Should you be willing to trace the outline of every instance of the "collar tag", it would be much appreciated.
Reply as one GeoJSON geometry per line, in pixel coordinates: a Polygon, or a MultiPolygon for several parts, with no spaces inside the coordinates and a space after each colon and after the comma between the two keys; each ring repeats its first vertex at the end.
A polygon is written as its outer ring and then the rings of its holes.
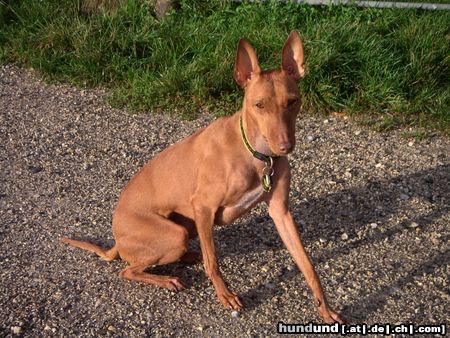
{"type": "Polygon", "coordinates": [[[272,187],[272,181],[271,176],[272,176],[274,172],[273,165],[273,160],[270,156],[270,162],[266,162],[266,166],[264,167],[262,171],[263,175],[262,176],[262,186],[264,191],[266,192],[270,192],[272,187]]]}

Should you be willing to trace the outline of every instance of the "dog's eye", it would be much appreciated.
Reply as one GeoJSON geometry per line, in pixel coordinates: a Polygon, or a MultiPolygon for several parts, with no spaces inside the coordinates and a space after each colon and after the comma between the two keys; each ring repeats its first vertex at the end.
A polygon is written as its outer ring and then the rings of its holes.
{"type": "Polygon", "coordinates": [[[294,99],[289,99],[288,102],[288,106],[292,106],[298,103],[299,99],[297,98],[292,98],[294,99]]]}
{"type": "Polygon", "coordinates": [[[264,103],[262,102],[257,102],[255,105],[257,108],[262,109],[264,108],[264,103]]]}

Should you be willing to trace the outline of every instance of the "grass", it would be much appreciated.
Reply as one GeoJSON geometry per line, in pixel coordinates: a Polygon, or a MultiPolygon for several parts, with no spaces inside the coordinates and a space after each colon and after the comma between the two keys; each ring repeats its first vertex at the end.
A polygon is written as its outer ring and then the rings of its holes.
{"type": "Polygon", "coordinates": [[[403,138],[408,139],[412,139],[421,140],[433,135],[433,134],[428,131],[420,130],[415,130],[413,131],[403,131],[401,135],[403,138]]]}
{"type": "Polygon", "coordinates": [[[450,123],[450,11],[434,12],[411,10],[367,9],[337,6],[314,7],[270,0],[262,4],[247,2],[183,0],[179,11],[169,14],[163,22],[156,19],[147,1],[128,0],[113,10],[90,15],[82,13],[80,0],[14,1],[0,0],[0,63],[16,62],[38,70],[50,81],[62,81],[81,86],[100,86],[109,88],[111,101],[114,105],[138,110],[173,111],[185,116],[194,116],[199,111],[206,109],[218,115],[232,114],[239,106],[242,95],[232,77],[236,43],[240,37],[247,37],[256,49],[263,68],[279,67],[282,44],[291,29],[298,29],[304,41],[308,73],[300,85],[305,109],[312,112],[327,112],[340,111],[348,114],[378,116],[385,121],[380,130],[390,129],[398,125],[424,127],[443,130],[448,134],[450,123]]]}

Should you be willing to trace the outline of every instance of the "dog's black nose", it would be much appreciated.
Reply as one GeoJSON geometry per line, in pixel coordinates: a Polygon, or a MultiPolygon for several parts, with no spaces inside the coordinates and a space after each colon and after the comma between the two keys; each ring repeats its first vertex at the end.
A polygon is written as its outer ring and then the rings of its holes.
{"type": "Polygon", "coordinates": [[[279,149],[282,154],[286,154],[290,153],[293,149],[293,145],[289,142],[283,142],[278,144],[279,149]]]}

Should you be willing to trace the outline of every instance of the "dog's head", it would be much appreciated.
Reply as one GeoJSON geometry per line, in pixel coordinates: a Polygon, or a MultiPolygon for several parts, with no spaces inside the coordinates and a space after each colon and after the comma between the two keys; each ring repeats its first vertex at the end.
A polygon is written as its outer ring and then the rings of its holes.
{"type": "Polygon", "coordinates": [[[281,155],[286,155],[294,149],[295,143],[295,121],[300,108],[300,96],[298,88],[298,82],[305,72],[304,63],[304,58],[302,42],[299,35],[296,31],[292,31],[286,41],[282,50],[282,58],[281,67],[275,70],[265,71],[260,69],[256,54],[250,43],[243,38],[238,43],[234,74],[234,78],[245,91],[243,110],[251,122],[256,124],[274,154],[281,155]]]}

